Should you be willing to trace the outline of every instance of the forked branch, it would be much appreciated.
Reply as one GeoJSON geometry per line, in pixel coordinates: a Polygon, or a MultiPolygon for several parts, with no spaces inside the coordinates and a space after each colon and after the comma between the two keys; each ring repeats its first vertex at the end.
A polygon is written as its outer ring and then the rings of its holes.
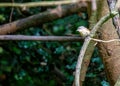
{"type": "Polygon", "coordinates": [[[79,76],[80,78],[80,72],[83,59],[87,48],[91,40],[91,37],[94,37],[95,34],[102,24],[103,24],[108,20],[118,14],[118,12],[114,11],[110,13],[101,18],[98,22],[93,28],[91,31],[90,35],[86,37],[83,45],[80,51],[80,53],[78,57],[77,65],[76,66],[75,79],[75,86],[80,86],[79,80],[80,80],[79,76]]]}

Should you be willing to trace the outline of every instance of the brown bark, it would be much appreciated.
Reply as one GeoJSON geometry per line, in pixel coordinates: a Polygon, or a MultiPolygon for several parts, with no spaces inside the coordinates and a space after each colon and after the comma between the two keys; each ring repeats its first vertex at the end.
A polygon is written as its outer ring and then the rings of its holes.
{"type": "MultiPolygon", "coordinates": [[[[99,47],[100,54],[103,60],[103,62],[105,66],[105,68],[106,74],[111,86],[115,86],[114,85],[118,78],[120,74],[120,67],[119,69],[120,63],[119,65],[120,59],[120,43],[118,42],[112,42],[108,43],[99,43],[98,47],[99,47]]],[[[99,36],[100,39],[104,40],[108,40],[116,38],[119,38],[115,29],[113,25],[112,20],[107,21],[101,28],[103,28],[99,30],[100,35],[99,36]]],[[[104,15],[106,15],[109,11],[108,5],[107,4],[107,0],[99,0],[99,4],[98,4],[100,8],[98,8],[99,10],[99,15],[98,13],[99,18],[97,19],[99,19],[104,15]]]]}
{"type": "Polygon", "coordinates": [[[59,6],[56,8],[52,10],[37,14],[26,18],[22,19],[6,24],[0,26],[0,33],[1,35],[11,33],[21,29],[30,28],[28,27],[40,25],[44,23],[52,21],[66,16],[76,13],[80,11],[85,10],[86,6],[86,4],[80,3],[76,3],[78,4],[73,4],[69,5],[59,6]]]}

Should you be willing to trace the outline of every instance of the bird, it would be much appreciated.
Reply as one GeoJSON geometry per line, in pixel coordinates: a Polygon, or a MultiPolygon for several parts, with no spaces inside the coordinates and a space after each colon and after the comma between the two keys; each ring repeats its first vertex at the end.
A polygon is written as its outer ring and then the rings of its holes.
{"type": "Polygon", "coordinates": [[[80,35],[80,36],[85,37],[89,35],[90,34],[90,30],[83,26],[79,26],[76,31],[78,31],[80,35]]]}

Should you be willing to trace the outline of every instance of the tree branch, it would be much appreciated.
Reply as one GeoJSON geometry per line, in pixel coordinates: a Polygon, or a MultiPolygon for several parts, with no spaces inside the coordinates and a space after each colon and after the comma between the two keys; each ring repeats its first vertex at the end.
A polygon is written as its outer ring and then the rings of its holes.
{"type": "Polygon", "coordinates": [[[81,49],[80,54],[79,54],[77,63],[76,67],[75,80],[75,86],[80,86],[79,81],[81,79],[79,79],[82,62],[85,54],[85,52],[91,40],[91,37],[95,37],[94,36],[96,32],[100,27],[101,25],[111,18],[118,14],[118,12],[114,11],[116,12],[111,12],[111,13],[106,15],[100,19],[96,25],[94,26],[89,36],[86,37],[83,45],[81,49]]]}
{"type": "Polygon", "coordinates": [[[120,75],[116,82],[114,86],[120,86],[120,75]]]}
{"type": "Polygon", "coordinates": [[[92,38],[90,39],[97,42],[100,42],[106,43],[118,41],[120,42],[120,39],[115,39],[107,40],[103,40],[92,38]]]}
{"type": "Polygon", "coordinates": [[[118,10],[120,16],[120,0],[118,0],[116,1],[115,10],[118,10]]]}
{"type": "MultiPolygon", "coordinates": [[[[118,5],[120,5],[120,0],[107,0],[108,2],[109,7],[110,11],[115,11],[113,10],[118,11],[118,7],[119,9],[118,5]],[[116,3],[117,3],[117,4],[116,5],[116,3]]],[[[120,19],[119,14],[114,17],[113,18],[113,24],[115,27],[119,37],[120,39],[120,19]]]]}
{"type": "MultiPolygon", "coordinates": [[[[91,41],[89,44],[84,56],[83,61],[82,63],[80,73],[81,71],[80,78],[80,85],[82,86],[82,85],[85,80],[86,73],[90,62],[91,58],[93,54],[96,42],[97,41],[91,41]]],[[[91,16],[89,20],[90,25],[89,23],[89,29],[92,30],[92,29],[95,25],[97,22],[97,9],[95,0],[92,0],[92,9],[91,16]]]]}
{"type": "Polygon", "coordinates": [[[19,40],[32,41],[69,41],[73,42],[78,41],[82,41],[85,39],[83,37],[75,36],[32,36],[18,35],[0,35],[0,40],[6,40],[4,41],[9,40],[19,40]]]}
{"type": "Polygon", "coordinates": [[[40,25],[44,23],[45,23],[61,18],[75,13],[81,11],[86,10],[86,5],[81,3],[78,3],[76,4],[67,5],[63,6],[59,6],[56,8],[52,10],[51,10],[41,13],[35,15],[22,19],[6,24],[0,26],[0,34],[4,35],[5,34],[11,33],[21,29],[30,28],[28,27],[40,25]]]}
{"type": "Polygon", "coordinates": [[[79,0],[74,1],[68,0],[70,1],[66,0],[64,1],[40,1],[38,2],[39,1],[35,2],[19,3],[0,3],[0,7],[32,7],[45,6],[55,6],[65,4],[77,3],[78,1],[79,0]]]}

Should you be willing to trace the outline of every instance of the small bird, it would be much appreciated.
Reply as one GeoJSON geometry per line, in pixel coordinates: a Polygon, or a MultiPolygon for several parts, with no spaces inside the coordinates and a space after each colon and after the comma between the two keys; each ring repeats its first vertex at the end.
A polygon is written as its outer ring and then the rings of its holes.
{"type": "Polygon", "coordinates": [[[90,34],[90,30],[83,26],[79,26],[77,30],[75,31],[78,31],[80,34],[80,36],[85,37],[89,35],[90,34]]]}

